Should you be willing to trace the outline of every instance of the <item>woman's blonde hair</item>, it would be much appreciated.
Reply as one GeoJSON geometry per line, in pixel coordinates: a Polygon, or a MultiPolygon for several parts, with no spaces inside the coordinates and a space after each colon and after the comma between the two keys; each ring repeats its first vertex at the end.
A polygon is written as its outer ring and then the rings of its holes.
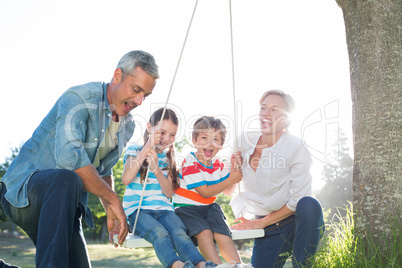
{"type": "Polygon", "coordinates": [[[263,94],[259,102],[260,105],[264,102],[265,98],[270,95],[276,95],[281,97],[285,103],[286,105],[286,109],[287,113],[292,113],[294,110],[295,105],[294,102],[293,98],[288,94],[287,94],[280,90],[270,90],[263,93],[263,94]]]}

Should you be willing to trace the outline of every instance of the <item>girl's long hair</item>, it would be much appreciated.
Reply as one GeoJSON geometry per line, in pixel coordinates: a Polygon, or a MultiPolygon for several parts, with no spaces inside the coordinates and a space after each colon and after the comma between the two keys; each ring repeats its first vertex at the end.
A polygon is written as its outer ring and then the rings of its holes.
{"type": "MultiPolygon", "coordinates": [[[[168,174],[172,179],[172,183],[173,189],[177,189],[179,186],[179,181],[176,163],[175,158],[174,143],[169,148],[166,155],[168,162],[168,166],[161,170],[168,170],[168,174]]],[[[174,125],[178,126],[179,121],[177,116],[175,112],[170,109],[166,109],[164,116],[162,120],[170,120],[174,125]]],[[[151,125],[153,127],[159,124],[159,122],[161,119],[163,111],[163,108],[159,108],[161,109],[156,110],[150,118],[149,122],[151,125]]],[[[140,171],[141,185],[145,180],[148,167],[148,163],[146,159],[141,166],[140,171]]],[[[146,144],[149,138],[149,133],[147,129],[146,129],[143,137],[144,141],[144,145],[146,144]]]]}

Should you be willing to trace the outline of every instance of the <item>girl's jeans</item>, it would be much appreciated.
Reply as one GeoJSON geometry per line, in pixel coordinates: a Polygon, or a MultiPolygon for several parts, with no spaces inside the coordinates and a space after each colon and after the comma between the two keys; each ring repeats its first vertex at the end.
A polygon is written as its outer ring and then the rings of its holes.
{"type": "MultiPolygon", "coordinates": [[[[193,243],[187,234],[187,230],[185,226],[178,216],[173,211],[163,210],[147,210],[145,209],[140,211],[135,232],[153,245],[156,255],[164,267],[171,267],[175,261],[190,261],[195,265],[205,260],[193,243]],[[176,251],[179,255],[177,257],[176,251]]],[[[133,228],[137,211],[129,216],[129,220],[130,228],[133,228]]]]}
{"type": "Polygon", "coordinates": [[[26,232],[36,246],[36,267],[90,267],[90,263],[86,245],[82,230],[81,219],[81,210],[78,205],[81,197],[83,186],[81,179],[74,171],[59,169],[39,171],[33,174],[28,183],[28,190],[29,206],[22,208],[17,208],[11,205],[4,197],[6,190],[4,184],[1,188],[0,197],[0,201],[7,217],[26,232]]]}
{"type": "Polygon", "coordinates": [[[324,232],[324,226],[322,209],[318,201],[311,197],[304,197],[298,202],[295,214],[283,220],[276,224],[273,224],[264,228],[265,232],[265,236],[261,238],[256,238],[254,243],[252,259],[251,261],[254,268],[260,268],[283,267],[287,259],[293,252],[292,261],[294,267],[308,267],[308,259],[315,254],[319,242],[324,232]]]}

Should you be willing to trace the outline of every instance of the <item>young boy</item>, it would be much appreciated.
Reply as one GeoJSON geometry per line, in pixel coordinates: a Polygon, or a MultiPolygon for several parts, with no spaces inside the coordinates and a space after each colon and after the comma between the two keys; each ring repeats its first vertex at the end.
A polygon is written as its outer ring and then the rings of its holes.
{"type": "Polygon", "coordinates": [[[218,264],[222,263],[219,257],[214,241],[216,241],[220,252],[223,258],[228,262],[242,263],[240,257],[231,238],[231,233],[226,221],[225,216],[220,206],[214,202],[217,195],[229,188],[235,187],[235,184],[241,181],[242,177],[241,170],[236,168],[241,166],[240,154],[231,157],[231,166],[230,173],[218,159],[213,159],[222,147],[225,140],[226,132],[226,128],[220,120],[212,117],[203,116],[195,122],[192,134],[192,141],[196,151],[188,154],[183,162],[181,170],[180,186],[176,191],[173,198],[173,203],[176,208],[175,212],[179,216],[186,226],[188,230],[188,234],[199,247],[202,254],[206,259],[218,264]]]}

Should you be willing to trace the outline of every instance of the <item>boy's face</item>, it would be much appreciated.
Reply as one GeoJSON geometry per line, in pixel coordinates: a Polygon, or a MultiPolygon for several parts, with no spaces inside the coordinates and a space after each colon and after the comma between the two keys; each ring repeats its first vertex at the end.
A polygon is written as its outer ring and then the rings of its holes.
{"type": "Polygon", "coordinates": [[[222,147],[222,140],[221,133],[213,129],[201,131],[198,136],[195,140],[193,138],[193,144],[196,149],[195,155],[199,161],[205,165],[210,165],[211,160],[219,151],[222,147]]]}

